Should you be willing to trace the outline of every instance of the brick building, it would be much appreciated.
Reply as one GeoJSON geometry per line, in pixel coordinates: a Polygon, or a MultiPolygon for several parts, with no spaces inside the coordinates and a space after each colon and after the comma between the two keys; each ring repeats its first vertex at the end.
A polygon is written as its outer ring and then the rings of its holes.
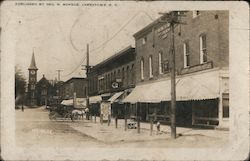
{"type": "Polygon", "coordinates": [[[76,93],[76,98],[86,98],[86,88],[87,82],[85,78],[72,77],[70,79],[63,83],[62,82],[59,88],[58,86],[59,90],[59,95],[62,100],[73,99],[74,97],[74,93],[76,93]]]}
{"type": "MultiPolygon", "coordinates": [[[[96,109],[100,108],[98,102],[102,100],[109,100],[113,104],[117,103],[116,106],[119,106],[117,100],[118,99],[126,96],[134,88],[135,84],[135,48],[129,46],[103,61],[91,68],[89,74],[89,86],[90,102],[96,109]]],[[[121,103],[120,106],[124,106],[121,103]]],[[[120,115],[122,112],[120,110],[120,115]]],[[[112,105],[113,107],[116,105],[112,105]]]]}
{"type": "MultiPolygon", "coordinates": [[[[216,125],[227,126],[229,115],[229,89],[228,85],[229,49],[229,11],[190,11],[181,19],[187,24],[183,25],[176,25],[174,30],[175,34],[176,82],[177,116],[177,123],[197,124],[216,125]]],[[[171,98],[170,93],[170,69],[169,62],[172,40],[171,38],[169,24],[160,22],[161,17],[141,30],[134,34],[136,45],[136,87],[133,92],[123,101],[138,104],[138,102],[141,109],[142,119],[148,120],[150,115],[156,114],[155,119],[167,118],[169,115],[169,111],[171,98]]]]}
{"type": "Polygon", "coordinates": [[[50,101],[49,101],[51,97],[52,97],[54,93],[52,84],[46,79],[44,75],[43,76],[37,83],[36,86],[36,93],[37,101],[37,105],[50,105],[50,101]]]}

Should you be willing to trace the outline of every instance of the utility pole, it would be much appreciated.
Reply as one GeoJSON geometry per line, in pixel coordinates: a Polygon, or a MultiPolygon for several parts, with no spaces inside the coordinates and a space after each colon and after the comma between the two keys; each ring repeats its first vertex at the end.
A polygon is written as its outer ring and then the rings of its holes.
{"type": "Polygon", "coordinates": [[[175,23],[174,22],[175,12],[171,12],[170,25],[171,35],[172,43],[171,56],[171,138],[175,139],[176,137],[176,94],[175,73],[175,44],[174,27],[175,23]]]}
{"type": "Polygon", "coordinates": [[[171,123],[171,137],[172,139],[176,139],[176,82],[176,78],[175,72],[176,74],[175,63],[175,34],[174,29],[176,24],[181,24],[183,23],[179,21],[179,16],[185,16],[183,15],[179,15],[180,12],[176,11],[172,11],[169,13],[161,13],[159,14],[164,14],[165,17],[166,15],[166,21],[162,21],[162,22],[171,24],[170,25],[170,31],[172,43],[171,45],[170,56],[171,77],[171,113],[170,117],[171,123]]]}
{"type": "Polygon", "coordinates": [[[89,62],[89,44],[87,44],[87,49],[86,64],[86,78],[87,82],[86,87],[86,106],[89,110],[89,67],[90,69],[89,62]]]}
{"type": "Polygon", "coordinates": [[[60,81],[60,72],[64,70],[56,70],[58,73],[58,81],[60,81]]]}

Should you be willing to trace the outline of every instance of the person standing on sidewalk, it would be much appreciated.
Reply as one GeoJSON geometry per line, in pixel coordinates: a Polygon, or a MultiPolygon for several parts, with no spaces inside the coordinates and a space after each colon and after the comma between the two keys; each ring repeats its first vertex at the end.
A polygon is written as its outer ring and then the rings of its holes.
{"type": "Polygon", "coordinates": [[[159,134],[160,130],[160,122],[158,121],[156,125],[157,129],[157,134],[159,134]]]}

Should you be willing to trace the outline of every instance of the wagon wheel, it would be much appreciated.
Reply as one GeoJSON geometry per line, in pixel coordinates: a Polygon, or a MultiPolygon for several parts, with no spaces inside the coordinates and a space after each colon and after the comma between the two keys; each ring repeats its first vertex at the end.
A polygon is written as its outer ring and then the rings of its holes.
{"type": "Polygon", "coordinates": [[[49,114],[49,119],[52,120],[56,120],[56,115],[58,115],[54,112],[53,112],[49,114]]]}
{"type": "Polygon", "coordinates": [[[71,113],[67,113],[64,115],[64,119],[69,118],[71,117],[71,113]]]}

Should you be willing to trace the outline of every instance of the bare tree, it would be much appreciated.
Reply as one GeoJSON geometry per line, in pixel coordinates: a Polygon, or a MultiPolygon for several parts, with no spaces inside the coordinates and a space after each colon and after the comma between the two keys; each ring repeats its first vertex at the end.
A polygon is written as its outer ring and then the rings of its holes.
{"type": "Polygon", "coordinates": [[[20,104],[24,102],[25,96],[26,81],[21,70],[22,69],[19,69],[16,65],[15,68],[15,102],[16,104],[20,104]]]}

